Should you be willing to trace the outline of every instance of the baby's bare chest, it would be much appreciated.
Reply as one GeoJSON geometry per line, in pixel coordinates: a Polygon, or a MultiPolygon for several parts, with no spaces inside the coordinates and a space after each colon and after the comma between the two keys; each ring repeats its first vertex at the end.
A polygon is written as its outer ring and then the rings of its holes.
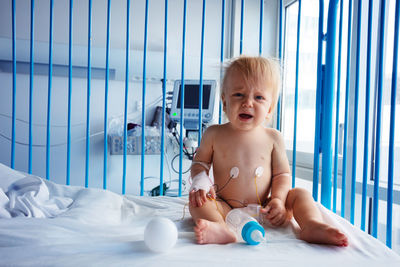
{"type": "Polygon", "coordinates": [[[257,138],[249,139],[251,138],[230,140],[229,136],[227,136],[219,143],[215,144],[215,147],[213,155],[213,160],[214,172],[225,177],[230,175],[230,171],[233,167],[237,167],[239,169],[241,177],[253,177],[257,168],[261,166],[265,170],[263,174],[264,175],[270,176],[271,161],[271,156],[273,148],[273,143],[267,138],[257,140],[257,138]]]}

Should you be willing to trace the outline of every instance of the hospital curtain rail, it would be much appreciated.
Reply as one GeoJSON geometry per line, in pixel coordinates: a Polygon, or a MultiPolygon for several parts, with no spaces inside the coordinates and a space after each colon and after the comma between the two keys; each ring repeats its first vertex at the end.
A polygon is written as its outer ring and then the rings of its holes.
{"type": "MultiPolygon", "coordinates": [[[[93,187],[91,164],[100,156],[93,156],[90,149],[97,144],[94,138],[97,114],[93,102],[99,89],[95,82],[97,70],[101,70],[104,94],[102,114],[102,148],[101,153],[102,189],[110,189],[110,157],[107,140],[109,132],[110,113],[115,102],[113,85],[113,41],[117,33],[125,45],[121,48],[123,76],[123,97],[119,105],[123,106],[123,140],[121,193],[126,194],[129,186],[128,167],[128,125],[131,95],[141,96],[140,119],[141,128],[140,177],[140,196],[145,194],[146,162],[149,158],[145,152],[148,98],[152,93],[150,83],[155,75],[161,90],[162,124],[160,130],[159,194],[164,196],[166,152],[168,134],[166,126],[169,79],[181,79],[183,88],[187,79],[194,77],[199,80],[199,97],[198,144],[205,126],[202,121],[203,93],[203,81],[208,74],[211,49],[214,53],[218,79],[221,83],[224,65],[233,57],[243,55],[277,56],[284,63],[286,9],[293,3],[298,3],[296,49],[296,64],[288,67],[295,69],[295,88],[293,132],[292,185],[295,186],[298,165],[296,160],[300,95],[299,76],[303,75],[301,62],[304,1],[224,0],[215,1],[173,0],[107,0],[105,5],[92,0],[82,1],[30,1],[29,57],[25,60],[19,47],[24,41],[19,36],[17,14],[27,7],[14,0],[1,3],[9,9],[10,29],[9,39],[10,55],[11,95],[9,132],[1,135],[2,141],[7,141],[9,163],[11,167],[35,174],[35,149],[45,148],[45,178],[53,181],[52,172],[61,165],[65,166],[65,184],[72,184],[71,169],[73,157],[74,129],[73,119],[77,104],[74,99],[78,84],[73,78],[79,70],[85,73],[85,106],[81,114],[84,119],[84,146],[79,148],[84,156],[84,187],[93,187]],[[65,163],[60,164],[61,159],[55,159],[53,150],[61,146],[53,141],[54,131],[53,122],[61,111],[53,100],[58,89],[53,83],[60,65],[59,61],[59,21],[60,3],[64,3],[68,24],[65,35],[66,59],[64,64],[67,76],[65,163]],[[38,145],[38,137],[33,128],[38,126],[32,116],[38,108],[33,101],[37,92],[37,73],[43,64],[47,66],[47,90],[46,99],[41,100],[45,105],[45,144],[38,145]],[[29,102],[28,141],[22,143],[19,124],[24,123],[17,115],[22,106],[17,94],[23,80],[16,79],[24,62],[29,64],[29,102]],[[276,24],[275,54],[266,50],[268,37],[264,36],[268,23],[276,24]],[[161,17],[159,45],[155,50],[151,35],[154,28],[152,23],[157,14],[161,17]],[[105,14],[102,31],[104,35],[103,50],[99,49],[97,32],[99,9],[105,14]],[[37,27],[39,11],[43,12],[46,7],[47,29],[37,27]],[[84,26],[86,30],[85,43],[78,45],[78,30],[84,26]],[[276,20],[270,21],[268,10],[272,2],[276,3],[276,20]],[[27,167],[21,167],[20,158],[26,157],[21,155],[21,147],[27,147],[27,167]],[[79,16],[85,16],[85,26],[75,23],[79,16]],[[140,85],[132,83],[133,74],[140,76],[140,85]],[[212,9],[218,9],[217,19],[209,17],[212,9]],[[139,20],[135,15],[139,8],[143,12],[139,20]],[[46,58],[42,56],[44,46],[40,43],[46,43],[46,58]],[[217,31],[217,38],[209,38],[212,31],[217,31]],[[155,64],[160,69],[159,74],[154,75],[155,64]],[[155,54],[160,55],[156,64],[152,58],[155,54]],[[75,66],[78,56],[81,65],[80,69],[75,66]],[[193,56],[194,49],[199,52],[198,56],[193,56]],[[119,23],[114,22],[120,15],[119,23]]],[[[355,224],[360,217],[361,229],[370,232],[374,237],[378,236],[379,199],[386,202],[386,245],[392,248],[393,226],[393,203],[399,204],[399,189],[395,187],[395,176],[396,122],[396,102],[397,97],[400,0],[372,1],[319,0],[318,32],[315,37],[318,42],[318,52],[315,63],[317,69],[312,190],[313,198],[335,212],[340,206],[340,214],[355,224]],[[383,103],[384,94],[390,95],[390,107],[387,173],[381,172],[383,103]],[[384,86],[387,40],[392,40],[393,56],[390,86],[384,86]],[[339,156],[339,116],[344,120],[343,151],[339,156]],[[394,12],[393,35],[388,39],[387,20],[390,12],[394,12]],[[367,29],[367,48],[363,49],[362,31],[364,21],[367,29]],[[365,142],[362,153],[357,153],[360,135],[365,142]],[[360,215],[357,211],[357,194],[361,195],[360,215]],[[380,185],[382,176],[387,178],[387,189],[380,185]],[[364,104],[366,109],[364,114],[359,114],[358,106],[364,104]],[[394,3],[395,10],[389,10],[388,3],[394,3]],[[343,17],[345,10],[348,14],[346,23],[343,17]],[[341,93],[345,93],[344,102],[340,100],[341,93]],[[339,113],[340,105],[344,105],[344,111],[339,113]],[[366,66],[361,63],[364,58],[367,62],[366,66]],[[361,118],[365,123],[359,128],[361,118]],[[367,207],[367,197],[372,205],[367,207]],[[380,38],[372,36],[376,31],[380,38]]],[[[182,116],[179,123],[179,164],[177,196],[183,196],[184,172],[184,96],[182,91],[180,108],[182,116]]],[[[284,113],[282,104],[285,100],[282,93],[279,97],[275,127],[280,130],[284,113]]],[[[222,123],[222,110],[220,100],[218,104],[217,123],[222,123]]]]}

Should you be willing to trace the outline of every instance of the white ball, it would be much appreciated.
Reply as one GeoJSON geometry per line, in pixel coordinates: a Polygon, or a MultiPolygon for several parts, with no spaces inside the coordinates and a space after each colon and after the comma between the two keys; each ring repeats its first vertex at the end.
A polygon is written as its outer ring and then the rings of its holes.
{"type": "Polygon", "coordinates": [[[164,252],[172,248],[176,244],[178,236],[178,232],[176,226],[170,219],[158,217],[151,220],[146,226],[144,233],[144,241],[147,247],[151,250],[157,252],[164,252]]]}

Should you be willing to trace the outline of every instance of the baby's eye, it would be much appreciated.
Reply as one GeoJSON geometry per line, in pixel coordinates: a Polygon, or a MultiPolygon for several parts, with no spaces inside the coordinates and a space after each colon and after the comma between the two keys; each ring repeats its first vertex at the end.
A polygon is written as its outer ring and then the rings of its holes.
{"type": "Polygon", "coordinates": [[[255,97],[256,99],[257,100],[264,100],[265,98],[264,97],[260,95],[261,96],[257,96],[255,97]]]}
{"type": "Polygon", "coordinates": [[[244,95],[241,93],[236,93],[232,95],[235,97],[241,97],[244,95]]]}

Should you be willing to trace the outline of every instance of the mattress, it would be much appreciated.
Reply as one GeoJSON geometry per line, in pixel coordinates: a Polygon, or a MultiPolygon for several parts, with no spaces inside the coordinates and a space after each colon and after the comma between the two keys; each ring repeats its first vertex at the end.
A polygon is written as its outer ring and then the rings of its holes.
{"type": "Polygon", "coordinates": [[[193,228],[194,224],[187,209],[187,197],[154,197],[123,195],[100,189],[61,185],[33,176],[18,172],[0,164],[0,266],[192,266],[257,266],[264,265],[283,266],[352,266],[361,265],[365,266],[400,266],[400,256],[379,241],[355,227],[345,220],[318,204],[325,220],[339,228],[349,236],[349,247],[344,247],[310,244],[296,238],[295,232],[290,225],[284,228],[266,228],[266,242],[255,246],[238,243],[223,245],[210,244],[206,245],[199,245],[195,243],[193,228]],[[178,240],[173,248],[163,253],[157,253],[148,249],[144,242],[144,230],[148,222],[155,217],[163,217],[171,219],[178,228],[178,240]]]}

